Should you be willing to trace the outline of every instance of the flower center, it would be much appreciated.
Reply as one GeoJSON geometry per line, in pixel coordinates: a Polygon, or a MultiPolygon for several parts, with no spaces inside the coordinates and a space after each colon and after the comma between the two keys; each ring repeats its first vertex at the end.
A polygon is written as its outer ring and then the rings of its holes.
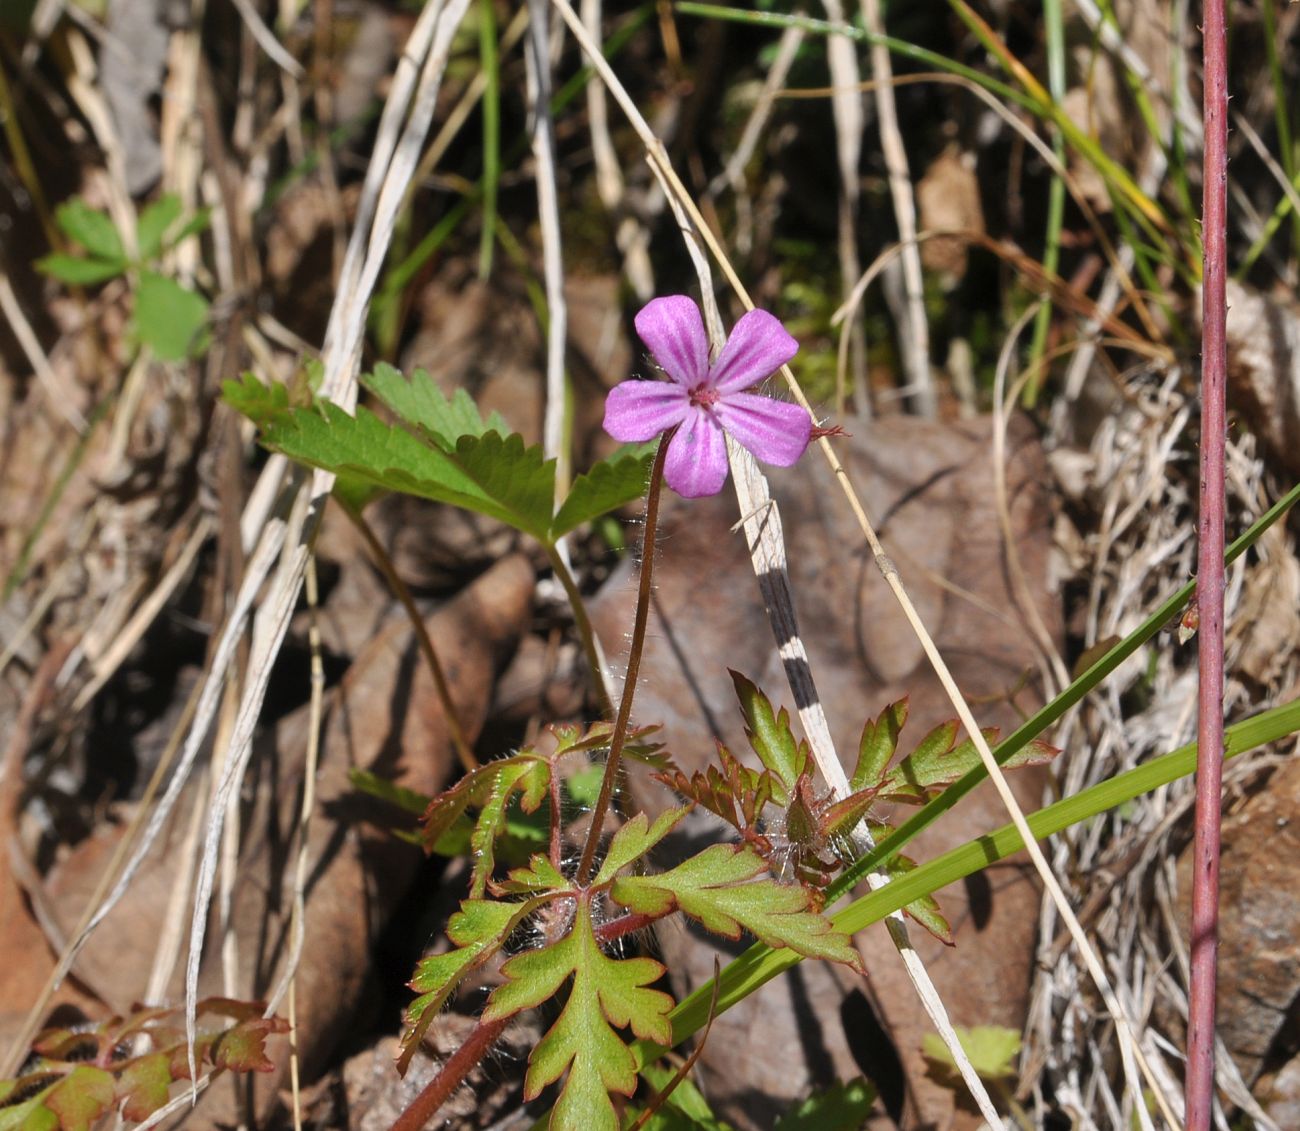
{"type": "Polygon", "coordinates": [[[690,391],[690,404],[694,407],[708,408],[717,403],[720,398],[717,390],[701,385],[690,391]]]}

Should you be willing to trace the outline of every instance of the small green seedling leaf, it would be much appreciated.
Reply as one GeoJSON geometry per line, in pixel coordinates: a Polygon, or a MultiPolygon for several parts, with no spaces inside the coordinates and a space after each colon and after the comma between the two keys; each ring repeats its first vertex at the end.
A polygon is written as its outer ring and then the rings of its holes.
{"type": "Polygon", "coordinates": [[[552,1116],[552,1127],[565,1130],[581,1128],[585,1131],[618,1131],[619,1121],[608,1093],[631,1095],[637,1086],[637,1061],[615,1028],[629,1028],[639,1038],[666,1044],[672,1040],[668,1014],[674,1003],[668,994],[648,988],[664,974],[663,965],[649,958],[613,959],[602,952],[593,932],[590,903],[585,896],[577,900],[571,932],[557,943],[513,957],[501,968],[506,980],[492,995],[483,1017],[487,1021],[503,1020],[552,998],[569,978],[573,981],[564,1011],[532,1052],[523,1092],[529,1101],[568,1071],[568,1075],[552,1116]]]}
{"type": "Polygon", "coordinates": [[[770,879],[754,879],[768,867],[765,860],[749,846],[715,844],[669,871],[653,875],[619,877],[609,890],[613,899],[630,910],[658,918],[679,909],[712,932],[735,940],[746,930],[771,947],[788,947],[801,955],[841,962],[863,972],[862,961],[847,935],[835,930],[827,919],[812,909],[810,894],[802,887],[781,885],[770,879]]]}
{"type": "Polygon", "coordinates": [[[904,698],[887,706],[876,720],[868,719],[865,725],[860,739],[858,761],[850,782],[851,788],[855,791],[876,786],[881,782],[889,763],[896,753],[900,733],[907,720],[909,707],[908,699],[904,698]]]}
{"type": "Polygon", "coordinates": [[[137,223],[137,246],[140,258],[144,261],[153,260],[162,252],[164,234],[180,217],[182,210],[180,198],[176,194],[167,193],[141,211],[137,223]]]}
{"type": "Polygon", "coordinates": [[[847,1082],[837,1082],[823,1091],[814,1093],[776,1121],[773,1131],[855,1131],[865,1125],[876,1097],[876,1089],[861,1076],[847,1082]]]}
{"type": "Polygon", "coordinates": [[[750,680],[732,669],[731,674],[746,725],[747,738],[763,764],[774,775],[774,785],[784,788],[773,799],[782,806],[788,803],[788,794],[793,793],[798,779],[809,767],[810,753],[807,742],[796,740],[791,729],[789,715],[785,708],[775,712],[770,701],[750,680]]]}
{"type": "MultiPolygon", "coordinates": [[[[955,1030],[960,1044],[980,1078],[992,1082],[1015,1079],[1016,1071],[1015,1059],[1020,1052],[1021,1036],[1017,1030],[996,1026],[978,1026],[967,1030],[958,1026],[955,1030]]],[[[930,1063],[933,1074],[946,1084],[949,1076],[956,1086],[962,1086],[951,1054],[938,1034],[926,1034],[922,1041],[923,1054],[930,1063]]]]}
{"type": "Polygon", "coordinates": [[[98,259],[117,262],[125,266],[126,256],[118,231],[107,214],[92,208],[81,199],[75,197],[56,208],[56,221],[61,230],[98,259]]]}
{"type": "Polygon", "coordinates": [[[138,340],[149,347],[158,358],[169,361],[179,361],[193,355],[201,344],[201,334],[207,319],[209,304],[202,296],[183,287],[172,279],[151,271],[141,271],[135,299],[134,332],[138,340]]]}
{"type": "Polygon", "coordinates": [[[36,267],[44,273],[66,284],[77,286],[91,286],[123,274],[128,265],[123,261],[80,257],[59,253],[53,253],[36,260],[36,267]]]}

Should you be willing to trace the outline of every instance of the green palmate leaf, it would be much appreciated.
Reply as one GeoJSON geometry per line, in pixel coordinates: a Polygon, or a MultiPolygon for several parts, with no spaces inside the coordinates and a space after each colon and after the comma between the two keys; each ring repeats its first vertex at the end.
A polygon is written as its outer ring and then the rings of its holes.
{"type": "Polygon", "coordinates": [[[615,1028],[629,1028],[639,1038],[664,1042],[672,1035],[666,1017],[674,1002],[668,994],[648,988],[664,974],[663,965],[649,958],[615,959],[603,954],[593,933],[589,900],[584,896],[578,900],[570,933],[558,943],[511,958],[501,969],[506,982],[493,993],[483,1017],[487,1021],[503,1020],[552,998],[571,977],[572,985],[563,1012],[533,1051],[525,1081],[525,1098],[532,1099],[567,1072],[567,1079],[549,1125],[557,1131],[617,1131],[619,1124],[609,1093],[632,1095],[638,1078],[634,1057],[615,1028]]]}
{"type": "Polygon", "coordinates": [[[87,249],[96,258],[125,263],[126,257],[118,231],[107,214],[92,208],[79,198],[74,198],[57,207],[56,222],[64,233],[87,249]]]}
{"type": "Polygon", "coordinates": [[[520,436],[503,438],[494,432],[460,438],[451,452],[429,444],[401,427],[388,425],[367,409],[360,407],[354,417],[327,401],[312,409],[291,409],[270,415],[263,426],[263,444],[297,461],[352,478],[383,490],[402,492],[463,507],[493,517],[544,541],[549,527],[554,487],[554,463],[543,461],[540,446],[526,449],[520,436]]]}
{"type": "Polygon", "coordinates": [[[222,387],[222,398],[231,408],[247,417],[260,428],[279,415],[288,412],[291,407],[288,386],[277,381],[267,385],[250,372],[245,372],[239,380],[226,380],[222,387]]]}
{"type": "Polygon", "coordinates": [[[641,497],[646,491],[650,468],[654,458],[655,447],[652,443],[630,453],[620,453],[596,464],[587,472],[577,477],[552,523],[551,536],[557,538],[585,523],[593,520],[641,497]]]}
{"type": "Polygon", "coordinates": [[[164,235],[181,215],[182,207],[180,199],[176,194],[169,193],[164,195],[140,212],[137,224],[137,248],[141,260],[151,260],[157,257],[162,249],[164,235]]]}
{"type": "Polygon", "coordinates": [[[506,437],[511,431],[495,411],[485,422],[471,397],[464,389],[457,389],[451,398],[446,397],[426,370],[416,370],[409,379],[391,365],[379,363],[372,374],[361,376],[362,385],[377,396],[400,420],[426,433],[447,451],[453,450],[461,436],[481,437],[489,430],[506,437]]]}
{"type": "Polygon", "coordinates": [[[66,284],[87,286],[96,284],[121,275],[128,266],[125,261],[78,257],[59,253],[53,253],[36,260],[36,268],[66,284]]]}
{"type": "Polygon", "coordinates": [[[524,919],[539,907],[540,899],[509,903],[479,899],[462,901],[459,911],[450,918],[446,933],[457,949],[420,960],[409,986],[421,995],[407,1007],[397,1067],[399,1072],[404,1073],[427,1028],[468,973],[497,953],[524,919]]]}
{"type": "Polygon", "coordinates": [[[825,1090],[813,1094],[788,1113],[780,1117],[774,1125],[774,1131],[856,1131],[865,1124],[876,1097],[876,1089],[862,1077],[846,1082],[838,1082],[825,1090]]]}
{"type": "Polygon", "coordinates": [[[202,296],[183,287],[170,278],[150,271],[141,271],[135,300],[134,331],[136,338],[162,360],[178,361],[194,354],[201,344],[201,334],[207,319],[209,304],[202,296]]]}
{"type": "MultiPolygon", "coordinates": [[[[1017,1030],[996,1026],[978,1026],[968,1029],[958,1027],[955,1031],[960,1044],[978,1075],[986,1081],[1010,1080],[1016,1076],[1015,1058],[1020,1054],[1021,1036],[1017,1030]]],[[[960,1081],[951,1052],[938,1034],[925,1034],[922,1043],[923,1056],[943,1074],[948,1074],[960,1081]]]]}
{"type": "Polygon", "coordinates": [[[876,720],[869,719],[864,727],[859,746],[858,762],[851,779],[851,788],[855,791],[875,786],[879,783],[896,752],[900,733],[908,718],[909,704],[905,698],[887,706],[876,720]]]}
{"type": "MultiPolygon", "coordinates": [[[[922,804],[930,794],[958,780],[983,762],[974,743],[970,738],[956,746],[957,722],[951,721],[934,728],[914,751],[888,772],[881,781],[878,795],[881,799],[922,804]]],[[[1004,770],[1050,761],[1060,751],[1041,740],[1032,740],[1001,764],[1004,770]]],[[[989,746],[997,744],[998,728],[983,728],[981,732],[989,746]]]]}
{"type": "Polygon", "coordinates": [[[768,867],[762,857],[750,847],[716,844],[667,872],[655,875],[621,877],[614,882],[609,893],[615,901],[633,911],[658,918],[679,909],[714,933],[737,939],[746,930],[771,947],[787,947],[801,955],[841,962],[862,971],[861,959],[847,935],[835,931],[827,919],[812,909],[810,894],[802,887],[781,885],[770,879],[754,879],[768,867]]]}
{"type": "MultiPolygon", "coordinates": [[[[794,792],[796,780],[809,768],[810,752],[806,742],[796,740],[791,729],[789,715],[785,708],[775,713],[769,699],[747,678],[732,669],[731,674],[746,725],[746,734],[754,751],[787,794],[794,792]]],[[[788,804],[788,796],[778,796],[774,799],[780,804],[788,804]]]]}

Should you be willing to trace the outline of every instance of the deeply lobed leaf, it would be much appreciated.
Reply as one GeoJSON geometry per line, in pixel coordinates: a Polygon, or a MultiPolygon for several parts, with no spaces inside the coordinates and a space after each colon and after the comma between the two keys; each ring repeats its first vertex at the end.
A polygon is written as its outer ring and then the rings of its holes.
{"type": "Polygon", "coordinates": [[[736,939],[746,930],[771,947],[788,947],[801,955],[845,963],[863,973],[862,961],[847,935],[835,930],[828,919],[812,909],[811,895],[802,887],[781,885],[770,879],[754,879],[768,867],[763,858],[748,845],[715,844],[669,871],[654,875],[620,877],[609,890],[613,899],[630,910],[657,917],[679,909],[712,932],[736,939]]]}

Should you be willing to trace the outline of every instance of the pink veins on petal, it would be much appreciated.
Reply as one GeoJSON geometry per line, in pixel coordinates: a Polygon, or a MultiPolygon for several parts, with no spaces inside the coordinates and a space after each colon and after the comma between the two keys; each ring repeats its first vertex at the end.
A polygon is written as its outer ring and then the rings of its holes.
{"type": "Polygon", "coordinates": [[[807,412],[797,405],[743,392],[772,374],[794,356],[799,346],[774,316],[758,309],[749,311],[738,321],[714,365],[708,365],[708,340],[698,306],[688,296],[665,296],[651,301],[635,318],[637,331],[670,381],[628,380],[613,388],[607,399],[604,427],[611,436],[625,442],[647,441],[674,427],[679,428],[669,444],[664,474],[667,484],[685,498],[716,494],[725,482],[728,472],[725,437],[728,433],[762,462],[789,467],[801,457],[811,438],[812,421],[807,412]]]}

